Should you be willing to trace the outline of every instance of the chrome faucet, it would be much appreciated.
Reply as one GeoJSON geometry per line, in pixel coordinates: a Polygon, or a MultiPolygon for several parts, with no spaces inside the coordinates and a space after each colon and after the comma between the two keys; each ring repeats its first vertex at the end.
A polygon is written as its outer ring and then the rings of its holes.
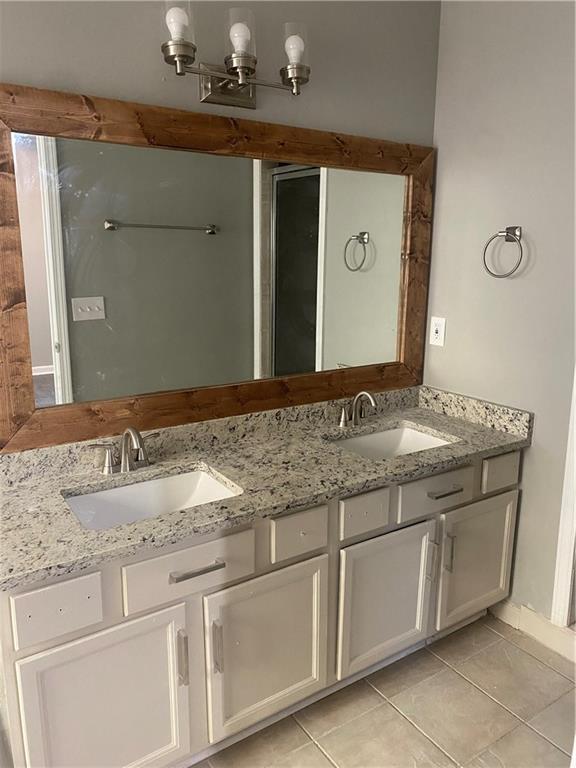
{"type": "Polygon", "coordinates": [[[122,436],[120,446],[121,454],[120,473],[130,472],[140,467],[144,467],[149,465],[149,460],[142,436],[137,429],[128,426],[125,430],[122,436]]]}
{"type": "MultiPolygon", "coordinates": [[[[120,445],[120,460],[118,460],[117,447],[112,443],[99,443],[89,444],[88,448],[97,448],[104,451],[104,455],[100,470],[105,475],[130,472],[138,468],[149,466],[150,462],[142,435],[136,428],[128,427],[122,435],[120,445]]],[[[148,437],[157,436],[159,432],[149,433],[148,437]]]]}
{"type": "Polygon", "coordinates": [[[344,406],[341,411],[340,420],[339,424],[341,428],[348,426],[356,426],[360,425],[362,419],[365,418],[364,405],[366,399],[375,410],[376,404],[374,397],[369,392],[361,391],[354,398],[350,406],[344,406]]]}

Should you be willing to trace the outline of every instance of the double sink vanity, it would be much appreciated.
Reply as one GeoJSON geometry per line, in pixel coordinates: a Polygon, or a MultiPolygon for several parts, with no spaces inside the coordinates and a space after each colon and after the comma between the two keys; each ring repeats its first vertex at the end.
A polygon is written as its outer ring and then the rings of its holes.
{"type": "Polygon", "coordinates": [[[366,403],[362,419],[339,426],[348,401],[330,401],[180,426],[143,435],[150,465],[101,475],[102,460],[117,440],[108,439],[99,453],[82,442],[2,457],[4,557],[0,574],[2,623],[3,727],[16,766],[183,767],[255,729],[375,670],[470,620],[508,595],[522,449],[530,445],[532,418],[528,413],[424,387],[413,387],[375,394],[375,409],[366,403]]]}
{"type": "Polygon", "coordinates": [[[0,765],[18,768],[186,768],[230,743],[471,621],[509,593],[522,450],[530,445],[533,419],[527,412],[423,387],[435,156],[434,147],[245,120],[0,83],[0,149],[3,158],[0,280],[6,300],[0,301],[0,492],[0,765]],[[47,295],[36,293],[38,275],[44,276],[47,295]],[[35,247],[41,229],[46,248],[35,247]]]}

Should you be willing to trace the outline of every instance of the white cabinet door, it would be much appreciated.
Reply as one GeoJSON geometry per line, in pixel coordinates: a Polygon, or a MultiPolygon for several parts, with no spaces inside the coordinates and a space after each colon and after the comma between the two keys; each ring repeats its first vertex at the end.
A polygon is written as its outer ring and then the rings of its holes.
{"type": "Polygon", "coordinates": [[[448,627],[505,598],[509,590],[512,548],[518,491],[513,491],[466,506],[443,515],[442,563],[436,624],[437,629],[448,627]]]}
{"type": "Polygon", "coordinates": [[[189,755],[189,690],[186,683],[185,606],[177,605],[29,657],[16,663],[26,760],[29,768],[133,768],[166,766],[189,755]]]}
{"type": "Polygon", "coordinates": [[[338,678],[342,679],[426,638],[430,632],[428,624],[431,581],[434,576],[434,554],[437,546],[433,543],[435,523],[431,521],[409,527],[344,549],[340,554],[340,579],[338,645],[338,678]]]}
{"type": "Polygon", "coordinates": [[[327,611],[327,586],[328,556],[324,555],[263,576],[205,597],[204,604],[210,741],[216,742],[322,689],[326,682],[327,611]]]}

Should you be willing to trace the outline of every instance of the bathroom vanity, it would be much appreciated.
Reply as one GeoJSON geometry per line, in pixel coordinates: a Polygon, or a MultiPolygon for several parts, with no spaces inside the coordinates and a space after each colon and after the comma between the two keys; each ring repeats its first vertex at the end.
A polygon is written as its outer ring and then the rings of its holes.
{"type": "Polygon", "coordinates": [[[338,428],[340,400],[166,429],[145,439],[153,464],[127,475],[101,476],[82,444],[42,449],[3,460],[3,536],[6,553],[1,569],[2,662],[5,692],[3,716],[16,766],[67,766],[185,766],[234,740],[390,662],[474,618],[508,594],[522,452],[530,443],[532,419],[528,413],[422,387],[377,394],[377,411],[356,427],[338,428]],[[201,471],[228,491],[227,497],[110,528],[95,526],[72,511],[78,500],[113,489],[144,488],[148,482],[201,471]],[[379,436],[388,457],[366,456],[362,438],[379,436]],[[433,446],[418,450],[420,438],[433,446]]]}
{"type": "Polygon", "coordinates": [[[526,412],[422,387],[432,220],[434,148],[416,145],[0,84],[0,219],[0,371],[0,542],[0,758],[20,768],[181,768],[472,620],[508,594],[522,452],[531,443],[532,417],[526,412]],[[48,327],[51,367],[40,363],[37,344],[48,327]],[[30,276],[46,276],[46,302],[38,304],[30,276]],[[364,415],[351,397],[366,389],[376,398],[364,415]],[[123,435],[120,472],[102,475],[112,468],[119,435],[123,435]],[[41,227],[46,248],[30,248],[30,235],[41,227]],[[38,306],[49,306],[50,316],[36,323],[38,306]],[[38,384],[48,374],[52,397],[38,384]]]}

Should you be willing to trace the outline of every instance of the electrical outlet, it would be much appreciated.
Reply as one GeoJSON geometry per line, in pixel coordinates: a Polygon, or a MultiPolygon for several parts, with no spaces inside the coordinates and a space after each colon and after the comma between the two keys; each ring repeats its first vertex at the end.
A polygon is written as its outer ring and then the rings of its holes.
{"type": "Polygon", "coordinates": [[[430,345],[440,346],[444,346],[446,319],[438,317],[431,317],[430,326],[430,336],[429,341],[430,345]]]}
{"type": "Polygon", "coordinates": [[[82,298],[75,298],[71,299],[73,320],[75,321],[98,320],[106,318],[104,301],[104,297],[84,297],[82,298]]]}

